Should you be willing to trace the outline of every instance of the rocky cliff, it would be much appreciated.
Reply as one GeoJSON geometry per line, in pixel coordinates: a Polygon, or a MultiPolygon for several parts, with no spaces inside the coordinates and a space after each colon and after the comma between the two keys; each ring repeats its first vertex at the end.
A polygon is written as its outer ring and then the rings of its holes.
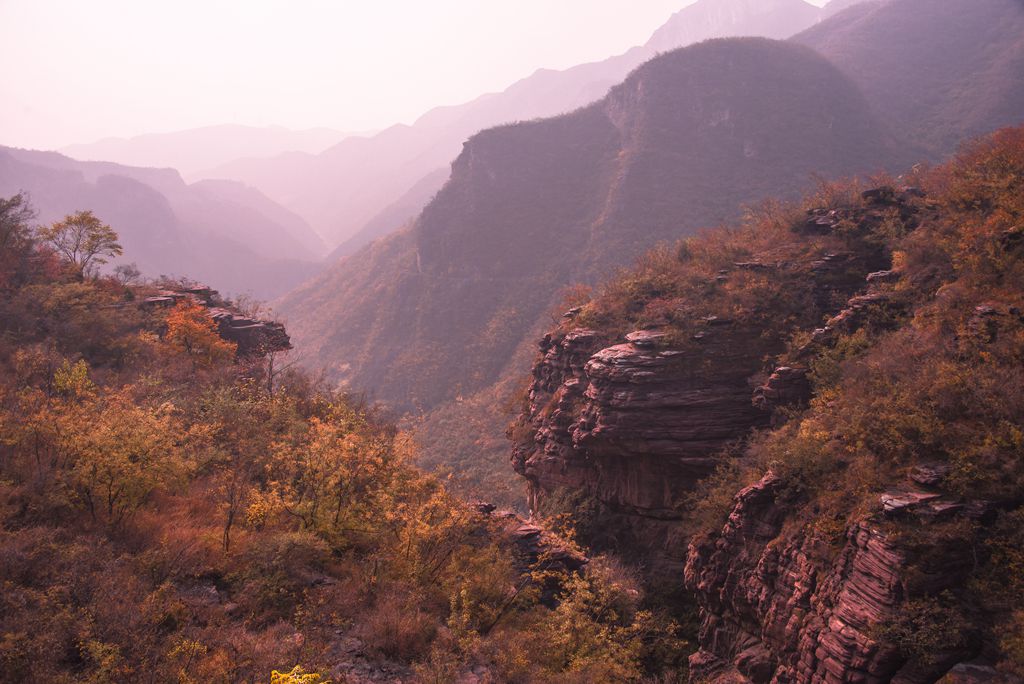
{"type": "Polygon", "coordinates": [[[147,293],[141,301],[142,307],[150,309],[172,307],[182,300],[192,300],[206,307],[209,316],[216,325],[218,334],[223,338],[237,345],[238,357],[259,356],[292,349],[291,340],[285,329],[284,325],[276,321],[261,319],[254,315],[248,315],[239,311],[233,303],[222,298],[217,291],[201,285],[155,290],[147,293]]]}
{"type": "Polygon", "coordinates": [[[954,163],[921,177],[927,188],[884,186],[852,195],[837,187],[808,200],[799,213],[775,209],[744,228],[681,243],[677,252],[663,251],[603,287],[542,340],[520,419],[512,428],[514,470],[525,478],[535,511],[575,513],[587,542],[617,550],[647,568],[648,577],[688,594],[700,608],[699,650],[690,659],[691,680],[731,682],[864,682],[1017,681],[1024,587],[1019,574],[1024,544],[1019,505],[1024,499],[1020,461],[1024,404],[1019,388],[1024,331],[1018,168],[1024,169],[1024,132],[1017,128],[970,147],[954,163]]]}
{"type": "MultiPolygon", "coordinates": [[[[567,311],[563,325],[543,338],[523,413],[515,429],[514,469],[527,480],[530,506],[538,510],[547,494],[568,491],[594,499],[619,527],[607,542],[613,546],[653,550],[647,559],[657,576],[681,572],[686,548],[679,535],[687,497],[696,484],[716,470],[727,447],[757,429],[771,426],[778,407],[807,402],[807,367],[774,366],[770,361],[784,352],[792,311],[763,309],[748,316],[726,317],[715,307],[695,307],[680,298],[671,323],[644,326],[619,338],[577,325],[588,311],[567,311]]],[[[866,286],[865,277],[885,260],[871,245],[862,242],[840,252],[830,240],[812,241],[811,250],[788,259],[777,248],[722,267],[698,286],[707,290],[708,302],[730,298],[726,286],[744,289],[769,281],[803,302],[799,317],[810,322],[827,313],[852,317],[856,300],[841,312],[831,308],[838,297],[848,297],[866,286]]],[[[865,231],[902,211],[907,221],[915,221],[916,209],[895,197],[887,204],[844,214],[812,208],[803,220],[802,233],[820,233],[845,220],[865,231]]]]}
{"type": "MultiPolygon", "coordinates": [[[[912,594],[927,588],[932,594],[960,586],[971,563],[969,536],[952,539],[933,551],[942,554],[943,563],[921,578],[911,567],[909,549],[890,520],[880,514],[852,523],[836,541],[816,532],[812,526],[786,530],[796,508],[781,491],[780,480],[771,474],[737,494],[735,507],[722,531],[692,540],[685,575],[687,587],[696,593],[703,610],[700,638],[701,650],[691,658],[691,676],[698,680],[739,680],[757,682],[933,682],[963,659],[973,658],[979,648],[971,643],[941,643],[928,664],[908,659],[879,626],[898,617],[912,594]]],[[[941,500],[939,495],[901,492],[902,499],[888,510],[888,516],[903,516],[903,524],[930,524],[940,518],[968,520],[988,511],[979,501],[970,506],[941,500]]]]}

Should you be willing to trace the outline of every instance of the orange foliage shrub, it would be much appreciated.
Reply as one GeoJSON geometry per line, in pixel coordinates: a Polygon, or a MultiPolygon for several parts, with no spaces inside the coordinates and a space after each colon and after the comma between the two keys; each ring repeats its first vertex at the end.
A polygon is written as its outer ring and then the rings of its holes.
{"type": "Polygon", "coordinates": [[[237,345],[220,337],[215,323],[209,316],[206,308],[188,298],[178,303],[168,316],[166,321],[167,329],[164,340],[168,346],[176,352],[184,355],[191,361],[193,369],[209,368],[232,359],[237,350],[237,345]]]}

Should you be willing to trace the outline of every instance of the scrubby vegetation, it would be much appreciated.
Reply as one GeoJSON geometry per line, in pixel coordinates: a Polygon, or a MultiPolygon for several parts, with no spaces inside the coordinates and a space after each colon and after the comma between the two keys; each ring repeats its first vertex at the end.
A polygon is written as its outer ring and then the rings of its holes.
{"type": "Polygon", "coordinates": [[[534,567],[524,567],[503,517],[482,515],[453,498],[440,482],[414,468],[411,441],[372,409],[291,369],[267,384],[267,358],[239,358],[234,345],[220,338],[202,306],[187,299],[170,309],[141,305],[149,287],[101,275],[50,248],[31,225],[32,213],[21,196],[0,201],[0,618],[0,670],[5,681],[337,682],[383,668],[406,681],[449,682],[474,668],[495,682],[639,681],[685,651],[668,622],[641,607],[643,595],[632,576],[610,561],[595,558],[582,574],[555,573],[543,553],[534,567]]]}
{"type": "MultiPolygon", "coordinates": [[[[407,681],[450,682],[466,674],[503,682],[670,681],[682,675],[692,623],[681,628],[647,602],[634,573],[609,557],[593,558],[582,573],[556,571],[545,554],[528,567],[505,516],[481,514],[449,493],[443,482],[417,469],[414,442],[373,408],[292,369],[274,371],[265,356],[239,356],[198,302],[186,299],[170,309],[144,305],[152,288],[126,273],[106,277],[50,245],[54,231],[35,231],[24,197],[0,200],[0,595],[0,667],[12,681],[342,681],[369,672],[388,672],[407,681]]],[[[776,409],[775,428],[753,434],[723,457],[720,470],[700,485],[683,512],[691,533],[722,526],[738,490],[773,471],[798,524],[838,548],[850,523],[870,517],[898,540],[909,561],[906,609],[874,633],[926,667],[940,650],[988,643],[1007,672],[1024,672],[1024,536],[1019,503],[1024,497],[1024,233],[1024,129],[1009,129],[977,142],[947,165],[905,177],[823,185],[801,204],[767,204],[752,210],[742,224],[658,248],[594,292],[580,287],[565,302],[578,308],[564,325],[596,328],[610,343],[641,327],[666,333],[657,344],[696,350],[710,326],[757,331],[766,371],[781,365],[807,366],[812,392],[810,401],[776,409]],[[929,488],[977,514],[927,521],[879,515],[879,495],[919,467],[937,474],[929,488]],[[822,325],[865,290],[877,296],[854,323],[822,325]],[[950,588],[927,580],[966,550],[971,563],[955,565],[966,580],[950,588]],[[868,285],[864,274],[888,269],[868,285]]],[[[575,521],[554,520],[568,549],[576,532],[585,540],[602,527],[601,503],[566,493],[548,500],[580,512],[575,521]]],[[[118,238],[101,224],[109,250],[118,238]]]]}
{"type": "MultiPolygon", "coordinates": [[[[790,475],[817,496],[836,496],[835,510],[849,511],[851,500],[867,505],[878,487],[917,464],[937,462],[952,467],[944,486],[952,493],[996,500],[1016,500],[1024,487],[1024,464],[1020,463],[1024,401],[1021,360],[1024,356],[1024,269],[1021,262],[1022,172],[1024,168],[1024,129],[1008,129],[967,148],[956,161],[928,173],[923,180],[929,195],[920,201],[926,213],[917,229],[885,238],[899,281],[875,287],[888,293],[890,304],[855,330],[843,333],[811,359],[815,394],[811,407],[779,431],[756,438],[752,448],[763,464],[790,475]],[[843,482],[841,491],[828,493],[843,482]],[[794,458],[805,451],[807,459],[794,458]]],[[[805,337],[797,335],[779,360],[799,358],[805,337]]]]}
{"type": "Polygon", "coordinates": [[[799,520],[825,539],[841,545],[847,526],[868,516],[898,539],[910,563],[907,610],[877,633],[886,642],[897,644],[906,657],[927,664],[956,647],[984,643],[999,651],[1005,670],[1022,671],[1022,530],[1019,504],[1024,495],[1024,127],[1002,131],[965,147],[951,163],[901,179],[872,179],[871,184],[828,184],[801,206],[768,206],[751,215],[742,227],[683,241],[676,249],[661,248],[593,294],[570,325],[592,326],[614,340],[629,330],[652,326],[669,333],[664,344],[686,347],[713,316],[761,329],[771,353],[765,366],[808,366],[814,394],[808,405],[779,409],[776,428],[751,435],[738,457],[724,458],[722,468],[695,491],[686,514],[692,531],[721,529],[738,491],[771,471],[782,479],[784,492],[799,520]],[[916,467],[936,474],[925,489],[972,512],[956,518],[880,516],[879,495],[894,487],[921,488],[908,479],[916,467]],[[858,289],[880,295],[855,324],[837,325],[824,336],[821,329],[858,289]],[[812,265],[840,252],[851,255],[826,283],[812,265]],[[952,588],[933,581],[939,573],[964,573],[965,580],[952,588]],[[881,266],[895,271],[865,285],[863,274],[881,266]],[[814,217],[831,216],[829,230],[814,235],[814,217]],[[895,202],[899,183],[915,185],[895,202]]]}

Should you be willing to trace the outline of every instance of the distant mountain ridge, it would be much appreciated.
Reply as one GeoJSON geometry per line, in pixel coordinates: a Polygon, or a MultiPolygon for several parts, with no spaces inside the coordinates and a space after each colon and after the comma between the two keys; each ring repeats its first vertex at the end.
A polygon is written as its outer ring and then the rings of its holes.
{"type": "Polygon", "coordinates": [[[867,2],[876,2],[879,0],[832,0],[823,7],[822,20],[829,17],[853,6],[867,2]]]}
{"type": "Polygon", "coordinates": [[[470,138],[453,167],[451,180],[422,213],[412,228],[376,242],[282,299],[279,308],[310,363],[327,365],[335,377],[371,390],[400,409],[426,408],[485,387],[500,378],[519,346],[528,344],[563,285],[594,280],[656,244],[736,216],[743,203],[801,190],[814,172],[832,176],[868,171],[910,160],[885,136],[856,87],[818,54],[800,46],[760,39],[722,39],[665,54],[642,66],[598,103],[563,116],[489,129],[470,138]]]}
{"type": "MultiPolygon", "coordinates": [[[[265,194],[307,219],[332,248],[355,237],[385,209],[416,186],[420,186],[419,198],[427,199],[443,184],[443,172],[458,154],[464,141],[476,132],[500,124],[557,115],[588,104],[600,98],[633,69],[662,51],[713,38],[746,34],[783,39],[815,23],[822,10],[802,0],[701,0],[675,13],[647,44],[606,60],[557,71],[542,69],[499,93],[486,94],[464,105],[439,107],[423,115],[411,126],[394,126],[374,136],[350,138],[318,155],[286,154],[275,158],[238,160],[211,171],[211,176],[237,179],[261,189],[265,194]]],[[[409,203],[404,216],[392,212],[393,230],[414,217],[423,204],[409,203]]],[[[342,251],[348,253],[359,244],[358,239],[342,251]]],[[[372,230],[364,235],[381,234],[372,230]]]]}
{"type": "Polygon", "coordinates": [[[174,169],[137,168],[105,162],[79,162],[57,153],[0,147],[0,196],[10,196],[21,191],[27,192],[42,224],[52,222],[76,210],[89,209],[118,232],[125,250],[124,261],[136,262],[147,276],[174,275],[198,279],[222,291],[271,298],[298,284],[317,270],[316,257],[323,245],[303,220],[254,190],[233,181],[208,181],[188,186],[174,169]]]}
{"type": "MultiPolygon", "coordinates": [[[[505,471],[506,448],[500,436],[509,419],[500,410],[535,353],[534,342],[548,326],[546,310],[559,300],[558,290],[566,282],[595,282],[613,263],[624,264],[657,240],[671,241],[700,226],[711,226],[738,213],[740,203],[768,195],[786,195],[807,186],[812,170],[829,177],[876,171],[879,164],[899,158],[910,164],[940,154],[921,137],[903,134],[914,144],[887,145],[884,122],[919,96],[916,87],[893,88],[893,83],[913,84],[913,65],[936,46],[911,39],[904,60],[896,58],[903,44],[890,42],[880,55],[870,53],[877,35],[919,35],[916,15],[926,16],[942,32],[968,29],[968,37],[949,43],[949,59],[980,65],[981,73],[999,72],[1001,64],[1012,63],[1021,35],[991,30],[994,24],[1016,25],[1018,8],[1002,0],[948,0],[950,12],[929,16],[923,0],[891,0],[908,4],[898,15],[888,15],[877,2],[848,7],[788,43],[795,47],[808,36],[859,49],[832,53],[835,87],[793,91],[778,89],[745,112],[771,130],[778,156],[758,174],[742,175],[749,154],[764,154],[764,146],[716,136],[735,123],[736,108],[722,106],[724,94],[776,83],[784,66],[765,57],[764,72],[750,75],[724,69],[698,92],[683,70],[674,72],[651,61],[629,78],[661,69],[678,76],[665,82],[681,98],[660,109],[669,116],[641,116],[638,101],[614,99],[553,120],[499,127],[472,137],[454,165],[451,180],[411,226],[343,260],[283,299],[281,305],[308,361],[398,407],[426,412],[418,433],[428,464],[469,472],[489,488],[507,486],[492,474],[505,471]],[[811,112],[850,111],[845,101],[852,97],[866,130],[847,135],[834,127],[828,130],[846,143],[836,146],[837,163],[821,143],[802,139],[811,112]],[[860,63],[882,58],[888,71],[865,99],[852,77],[860,63]],[[866,23],[858,40],[838,39],[867,12],[881,23],[866,23]],[[708,117],[698,124],[670,117],[672,111],[708,117]],[[594,110],[604,105],[617,133],[611,132],[594,110]],[[994,41],[971,40],[971,31],[987,33],[994,41]],[[959,15],[974,10],[983,15],[963,22],[959,15]],[[877,158],[863,146],[882,145],[877,158]],[[788,178],[779,177],[780,170],[794,171],[788,178]],[[687,130],[698,139],[685,141],[687,130]]],[[[958,121],[956,108],[946,111],[954,145],[973,128],[1003,126],[1001,117],[990,114],[958,121]]],[[[990,102],[1012,102],[1022,83],[1005,78],[977,86],[990,102]]],[[[941,69],[930,71],[929,87],[945,92],[941,69]]],[[[903,130],[928,133],[932,121],[926,118],[903,130]]],[[[667,57],[693,53],[699,45],[667,57]]]]}
{"type": "Polygon", "coordinates": [[[668,51],[710,38],[734,36],[760,36],[774,38],[784,38],[819,21],[823,13],[821,8],[800,0],[720,0],[716,2],[697,3],[678,12],[664,25],[657,30],[643,48],[645,53],[668,51]],[[699,14],[692,9],[697,8],[699,14]]]}
{"type": "Polygon", "coordinates": [[[107,161],[133,166],[174,168],[189,180],[201,178],[206,171],[243,156],[260,155],[270,156],[290,151],[318,153],[337,143],[350,134],[326,128],[292,130],[278,126],[258,127],[228,124],[164,133],[150,133],[127,138],[110,137],[92,143],[70,145],[58,150],[63,154],[81,161],[107,161]]]}

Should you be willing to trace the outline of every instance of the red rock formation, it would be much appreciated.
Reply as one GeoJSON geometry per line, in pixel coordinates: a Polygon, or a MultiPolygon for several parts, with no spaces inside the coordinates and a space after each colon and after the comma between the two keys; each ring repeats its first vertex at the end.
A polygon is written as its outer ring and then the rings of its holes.
{"type": "Polygon", "coordinates": [[[535,508],[543,496],[562,488],[599,501],[613,519],[617,541],[653,550],[646,559],[655,573],[665,576],[681,572],[685,544],[678,525],[681,500],[696,482],[715,470],[717,453],[731,440],[755,427],[768,424],[769,416],[751,405],[752,378],[760,369],[765,349],[757,331],[738,325],[708,325],[699,340],[687,345],[684,351],[654,347],[661,339],[649,332],[628,336],[634,341],[605,348],[595,331],[579,329],[545,337],[540,346],[544,356],[535,368],[525,425],[532,438],[515,446],[513,467],[528,480],[530,505],[535,508]]]}
{"type": "MultiPolygon", "coordinates": [[[[580,310],[566,312],[567,323],[542,340],[525,411],[512,433],[516,435],[513,468],[528,481],[528,502],[535,511],[544,495],[563,489],[599,502],[612,546],[638,548],[651,569],[664,576],[680,572],[684,560],[678,523],[682,502],[695,483],[713,473],[724,447],[758,428],[772,426],[777,407],[808,402],[811,393],[805,367],[779,366],[766,378],[764,362],[784,350],[784,330],[765,331],[762,325],[708,314],[694,320],[685,340],[674,339],[663,330],[645,329],[626,334],[625,343],[608,346],[613,340],[593,329],[569,328],[580,310]]],[[[877,271],[879,258],[871,249],[822,253],[805,262],[760,258],[736,263],[716,276],[718,282],[728,281],[733,271],[755,271],[802,283],[821,314],[833,311],[836,294],[850,296],[863,289],[866,274],[877,271]]],[[[873,292],[854,296],[814,341],[826,345],[838,332],[847,333],[866,322],[873,312],[891,303],[886,293],[873,292]]],[[[865,232],[887,219],[891,206],[811,213],[824,223],[814,229],[832,230],[840,223],[859,226],[865,232]]],[[[898,197],[883,200],[912,215],[898,197]]]]}
{"type": "MultiPolygon", "coordinates": [[[[900,614],[912,580],[906,550],[880,515],[851,523],[839,548],[818,536],[810,526],[783,525],[800,509],[796,502],[787,502],[780,480],[769,472],[762,480],[738,493],[733,511],[721,531],[692,540],[685,572],[686,586],[695,592],[702,611],[701,650],[691,658],[691,673],[696,680],[736,680],[756,682],[932,682],[972,652],[954,649],[937,655],[930,667],[908,663],[896,646],[879,638],[877,627],[900,614]]],[[[944,552],[944,570],[928,580],[938,587],[956,587],[961,580],[968,544],[951,544],[944,552]]],[[[929,495],[901,503],[900,509],[935,499],[940,495],[929,495]]],[[[894,514],[893,498],[883,494],[881,503],[894,514]]]]}
{"type": "MultiPolygon", "coordinates": [[[[773,473],[738,494],[727,523],[720,530],[685,541],[680,503],[698,480],[711,473],[729,443],[771,423],[776,408],[809,401],[808,356],[863,328],[876,332],[894,329],[912,304],[892,283],[901,279],[899,272],[881,271],[862,254],[839,252],[813,255],[814,261],[797,265],[758,253],[734,268],[773,274],[807,291],[826,324],[789,363],[765,366],[779,351],[781,335],[762,319],[763,331],[743,321],[704,316],[696,329],[676,320],[671,330],[647,329],[630,333],[621,345],[596,330],[563,327],[543,339],[524,415],[512,432],[518,439],[512,464],[528,481],[532,506],[563,488],[599,502],[598,533],[610,534],[620,551],[629,550],[657,579],[684,580],[701,610],[700,649],[689,661],[693,681],[776,683],[934,682],[953,668],[965,682],[988,666],[966,662],[979,655],[974,633],[948,638],[943,651],[912,659],[883,629],[906,614],[911,597],[935,597],[961,589],[971,568],[977,533],[969,530],[995,516],[995,503],[957,499],[942,487],[951,470],[942,463],[921,462],[876,497],[873,511],[839,521],[840,531],[812,524],[822,513],[773,473]],[[942,531],[928,536],[927,559],[906,532],[930,526],[942,531]]],[[[900,192],[887,187],[865,196],[866,208],[812,213],[807,231],[868,225],[899,214],[907,228],[917,220],[900,192]]],[[[1015,308],[979,305],[968,327],[969,336],[990,343],[1020,314],[1015,308]]],[[[728,281],[736,272],[726,268],[715,279],[728,281]]]]}
{"type": "MultiPolygon", "coordinates": [[[[723,446],[748,434],[752,428],[771,425],[775,407],[808,401],[810,388],[803,368],[779,367],[765,383],[764,360],[783,351],[783,334],[765,335],[760,325],[709,314],[695,320],[686,340],[672,340],[664,331],[648,329],[628,333],[623,344],[608,345],[612,340],[593,329],[568,329],[580,310],[569,311],[565,316],[568,322],[541,342],[542,359],[535,365],[528,404],[515,432],[521,435],[513,455],[513,467],[529,481],[529,503],[535,509],[542,494],[565,488],[597,500],[608,510],[619,513],[620,534],[636,539],[642,549],[657,549],[652,560],[657,564],[671,557],[670,572],[681,569],[682,551],[673,547],[681,500],[697,481],[712,473],[723,446]]],[[[865,275],[877,269],[878,256],[869,251],[822,253],[807,263],[755,258],[721,271],[715,281],[728,281],[733,271],[758,271],[783,279],[798,279],[807,287],[820,312],[829,311],[836,293],[852,294],[863,287],[865,275]]],[[[861,324],[863,310],[882,302],[883,294],[871,294],[849,303],[850,313],[829,331],[861,324]]],[[[871,208],[843,211],[840,220],[868,229],[884,220],[886,210],[871,208]]]]}

